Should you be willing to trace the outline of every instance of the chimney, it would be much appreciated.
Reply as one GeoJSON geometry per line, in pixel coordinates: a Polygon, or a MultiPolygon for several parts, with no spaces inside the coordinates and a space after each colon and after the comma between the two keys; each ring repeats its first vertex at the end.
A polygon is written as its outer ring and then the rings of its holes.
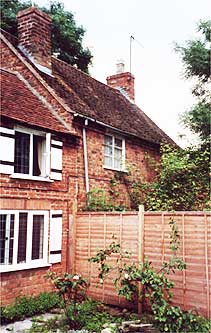
{"type": "Polygon", "coordinates": [[[46,68],[50,69],[51,67],[51,18],[45,13],[34,7],[31,7],[24,10],[18,12],[17,16],[18,30],[19,47],[31,60],[36,65],[42,68],[46,68]]]}
{"type": "Polygon", "coordinates": [[[129,72],[125,72],[124,66],[124,62],[122,60],[117,63],[117,64],[116,74],[109,76],[106,78],[107,82],[107,86],[108,85],[114,88],[115,88],[121,92],[125,95],[131,100],[135,101],[135,96],[134,81],[135,79],[133,75],[129,72]]]}

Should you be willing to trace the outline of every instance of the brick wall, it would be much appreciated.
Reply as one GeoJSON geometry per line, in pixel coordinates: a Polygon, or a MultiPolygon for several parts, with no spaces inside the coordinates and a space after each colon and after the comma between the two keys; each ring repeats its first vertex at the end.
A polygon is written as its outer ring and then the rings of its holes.
{"type": "Polygon", "coordinates": [[[125,73],[114,74],[116,75],[109,76],[106,78],[107,82],[108,85],[112,87],[117,89],[121,88],[126,92],[128,96],[131,100],[135,100],[135,93],[134,82],[135,78],[134,77],[131,73],[127,72],[123,72],[125,73]]]}
{"type": "Polygon", "coordinates": [[[50,16],[34,7],[31,7],[24,10],[18,12],[17,19],[18,31],[19,43],[23,48],[29,52],[38,63],[44,66],[51,67],[51,27],[50,29],[51,20],[50,16]]]}
{"type": "MultiPolygon", "coordinates": [[[[77,143],[69,142],[64,139],[63,152],[63,174],[62,181],[55,181],[52,183],[12,179],[7,175],[1,175],[0,179],[1,183],[1,208],[13,210],[63,210],[62,263],[53,265],[52,269],[61,273],[72,268],[71,248],[68,244],[72,236],[70,226],[72,213],[85,207],[86,201],[82,136],[82,128],[77,124],[72,122],[72,115],[59,103],[58,99],[54,98],[54,93],[48,90],[45,84],[17,57],[16,53],[8,48],[5,43],[2,43],[1,51],[2,53],[2,67],[20,72],[45,100],[52,105],[59,115],[61,115],[73,132],[77,133],[80,138],[77,143]]],[[[1,275],[1,298],[3,304],[11,303],[18,295],[32,295],[51,288],[50,283],[43,278],[48,268],[44,268],[32,269],[5,273],[1,275]]],[[[87,131],[87,138],[89,170],[90,190],[97,187],[104,188],[108,194],[110,186],[109,183],[110,179],[114,177],[114,171],[103,168],[103,156],[104,130],[97,128],[87,131]]],[[[126,138],[126,159],[129,163],[133,163],[139,168],[144,179],[151,179],[153,174],[147,167],[144,158],[146,151],[152,157],[159,159],[159,154],[158,149],[143,142],[126,138]]],[[[118,189],[120,193],[119,201],[130,208],[129,198],[125,186],[121,184],[118,189]]]]}

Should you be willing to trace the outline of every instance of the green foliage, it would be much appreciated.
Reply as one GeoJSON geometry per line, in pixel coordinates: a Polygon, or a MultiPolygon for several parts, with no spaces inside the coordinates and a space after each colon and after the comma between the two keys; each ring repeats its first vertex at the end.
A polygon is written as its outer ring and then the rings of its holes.
{"type": "MultiPolygon", "coordinates": [[[[55,318],[48,320],[44,323],[40,325],[39,321],[34,323],[30,331],[31,332],[46,333],[57,332],[57,330],[64,332],[69,332],[71,328],[71,330],[83,330],[91,332],[99,332],[103,329],[103,325],[106,324],[107,327],[113,327],[114,323],[120,324],[123,318],[124,317],[119,317],[113,316],[105,309],[102,303],[87,299],[81,303],[77,303],[75,308],[72,304],[68,308],[68,323],[66,318],[55,318]]],[[[127,318],[128,320],[134,317],[129,315],[127,318]]]]}
{"type": "Polygon", "coordinates": [[[182,270],[185,268],[185,264],[182,259],[177,257],[177,252],[180,243],[178,229],[175,221],[172,218],[169,223],[171,228],[170,239],[170,247],[173,252],[173,255],[168,262],[163,263],[160,270],[156,271],[152,266],[152,263],[145,258],[144,262],[128,264],[122,261],[122,251],[120,245],[113,242],[103,250],[98,251],[95,257],[90,258],[90,261],[99,264],[99,278],[103,281],[110,271],[116,269],[117,273],[117,277],[114,281],[114,284],[118,292],[118,295],[125,297],[128,301],[138,301],[149,305],[154,316],[155,323],[161,332],[208,332],[211,327],[209,321],[202,317],[194,315],[192,311],[182,311],[180,307],[171,306],[170,300],[171,301],[173,294],[171,290],[175,284],[166,276],[171,272],[175,272],[175,270],[182,270]],[[107,259],[114,254],[120,254],[116,261],[116,266],[107,265],[107,259]],[[106,265],[106,271],[104,268],[106,265]]]}
{"type": "Polygon", "coordinates": [[[41,293],[40,295],[36,296],[25,296],[17,298],[14,305],[10,305],[3,307],[1,307],[1,313],[0,317],[1,319],[1,323],[7,323],[12,322],[17,320],[21,320],[27,317],[34,316],[32,315],[43,313],[57,306],[60,306],[61,302],[61,301],[58,295],[54,293],[41,293]]]}
{"type": "Polygon", "coordinates": [[[146,209],[153,210],[199,210],[209,208],[209,197],[210,189],[209,187],[210,181],[209,177],[210,169],[209,148],[207,147],[203,150],[199,150],[191,148],[187,148],[186,150],[164,146],[162,149],[161,166],[161,170],[153,183],[149,187],[149,191],[145,201],[146,209]]]}
{"type": "Polygon", "coordinates": [[[210,134],[211,123],[210,104],[206,102],[199,102],[199,103],[194,106],[193,106],[191,110],[185,112],[181,117],[181,119],[186,125],[193,133],[197,133],[200,137],[202,142],[206,141],[210,134]]]}
{"type": "Polygon", "coordinates": [[[95,188],[91,190],[90,191],[87,195],[87,202],[86,211],[121,211],[125,210],[125,206],[120,205],[112,203],[109,197],[103,189],[99,188],[95,188]]]}
{"type": "Polygon", "coordinates": [[[198,32],[200,32],[202,36],[201,39],[187,41],[185,46],[176,45],[176,51],[181,53],[182,58],[183,62],[185,66],[186,77],[191,78],[195,76],[204,80],[207,80],[210,76],[210,56],[209,43],[211,40],[211,20],[206,21],[200,21],[197,28],[198,32]]]}
{"type": "Polygon", "coordinates": [[[101,303],[90,300],[86,300],[85,302],[79,303],[77,304],[76,309],[76,313],[73,306],[68,307],[68,315],[71,320],[72,323],[71,328],[78,329],[82,329],[87,330],[91,332],[100,332],[103,327],[104,324],[114,323],[114,321],[116,321],[120,322],[122,318],[116,318],[110,315],[108,312],[100,310],[100,304],[101,303]]]}
{"type": "Polygon", "coordinates": [[[210,78],[210,53],[211,31],[211,20],[206,21],[200,21],[198,25],[198,31],[200,34],[200,39],[192,40],[188,40],[184,46],[177,45],[175,49],[181,55],[185,70],[186,78],[190,79],[194,79],[195,85],[192,91],[193,95],[197,98],[197,103],[188,111],[184,113],[181,118],[182,122],[194,133],[198,134],[200,138],[202,143],[207,141],[209,138],[211,126],[210,127],[211,111],[210,78]]]}
{"type": "MultiPolygon", "coordinates": [[[[77,26],[72,13],[65,10],[62,2],[58,1],[51,1],[50,5],[50,9],[45,7],[41,7],[40,9],[50,15],[52,20],[52,29],[51,33],[52,37],[52,52],[58,53],[58,58],[72,65],[76,65],[80,69],[85,72],[88,72],[88,67],[91,62],[92,56],[89,49],[83,47],[82,42],[85,32],[84,28],[80,26],[78,28],[77,26]]],[[[1,18],[1,27],[5,30],[14,35],[17,36],[17,29],[16,14],[21,10],[27,8],[31,6],[31,1],[15,0],[3,0],[0,2],[1,18]]]]}
{"type": "Polygon", "coordinates": [[[69,274],[65,272],[62,276],[58,276],[55,272],[49,271],[46,275],[46,278],[51,280],[52,283],[58,292],[58,295],[62,297],[63,301],[63,305],[64,313],[65,313],[67,317],[68,306],[72,301],[73,307],[74,305],[76,312],[76,305],[79,300],[80,302],[86,298],[86,293],[88,286],[88,285],[87,281],[78,274],[69,274]]]}
{"type": "MultiPolygon", "coordinates": [[[[145,161],[149,170],[154,169],[154,179],[150,181],[143,180],[139,168],[133,165],[128,165],[128,173],[116,173],[112,181],[112,191],[117,193],[117,189],[120,183],[125,185],[130,201],[131,208],[137,210],[139,205],[143,204],[146,210],[171,211],[175,210],[180,211],[209,209],[210,189],[210,152],[209,145],[205,144],[199,148],[194,147],[190,147],[183,150],[179,148],[166,145],[161,147],[161,158],[159,163],[147,155],[145,157],[145,161]]],[[[115,203],[115,197],[112,202],[115,203]]]]}

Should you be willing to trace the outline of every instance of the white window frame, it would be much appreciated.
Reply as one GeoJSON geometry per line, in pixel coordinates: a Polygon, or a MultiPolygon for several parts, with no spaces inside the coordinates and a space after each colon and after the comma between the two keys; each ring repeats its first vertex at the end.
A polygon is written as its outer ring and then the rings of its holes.
{"type": "MultiPolygon", "coordinates": [[[[13,253],[13,257],[12,264],[0,264],[0,272],[5,272],[21,270],[50,266],[48,262],[48,239],[49,217],[49,211],[37,210],[30,211],[28,210],[0,210],[0,215],[14,215],[14,230],[13,253]],[[43,247],[43,258],[39,259],[31,260],[32,250],[32,243],[33,221],[33,215],[44,215],[44,224],[43,247]],[[17,263],[18,246],[19,224],[19,213],[28,213],[27,226],[27,232],[26,253],[26,263],[17,263]]],[[[8,216],[7,219],[8,221],[8,216]]]]}
{"type": "Polygon", "coordinates": [[[114,134],[106,133],[104,136],[104,146],[103,144],[104,152],[103,150],[104,163],[103,167],[106,169],[109,169],[117,171],[121,171],[125,172],[126,171],[125,164],[125,157],[126,153],[125,144],[125,139],[122,137],[114,134]],[[115,168],[114,166],[115,148],[119,148],[117,147],[115,147],[115,139],[118,139],[122,141],[122,149],[120,149],[122,152],[122,160],[121,167],[119,168],[115,168]],[[112,166],[106,166],[105,163],[105,157],[111,157],[111,155],[109,155],[105,154],[105,145],[106,147],[105,141],[105,137],[108,136],[112,138],[112,166]]]}
{"type": "Polygon", "coordinates": [[[15,132],[19,132],[27,134],[31,135],[30,136],[29,159],[29,172],[28,174],[20,173],[16,173],[14,172],[11,176],[10,174],[10,178],[14,178],[32,180],[42,181],[53,182],[50,178],[50,161],[51,141],[51,134],[36,130],[18,126],[14,127],[15,132]],[[45,175],[46,176],[34,176],[33,173],[33,135],[42,136],[45,140],[45,153],[43,153],[45,160],[45,166],[43,167],[45,175]]]}

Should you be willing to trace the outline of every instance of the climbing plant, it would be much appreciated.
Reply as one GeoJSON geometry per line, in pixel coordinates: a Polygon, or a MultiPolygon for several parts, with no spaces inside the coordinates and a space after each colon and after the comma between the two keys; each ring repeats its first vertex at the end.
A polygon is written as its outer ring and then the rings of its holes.
{"type": "Polygon", "coordinates": [[[180,244],[180,238],[175,220],[171,219],[169,223],[171,229],[170,238],[170,248],[173,252],[172,256],[168,262],[163,262],[159,270],[155,269],[146,257],[143,262],[133,263],[128,263],[124,260],[129,257],[129,253],[122,250],[120,244],[117,243],[115,239],[103,250],[99,250],[95,256],[89,259],[89,261],[98,264],[100,283],[103,284],[105,279],[111,271],[116,270],[117,276],[113,282],[117,290],[118,295],[125,297],[128,301],[138,301],[149,305],[154,317],[155,323],[162,332],[209,332],[211,326],[209,321],[202,317],[194,314],[192,311],[183,311],[180,307],[171,305],[171,301],[173,294],[171,290],[175,284],[168,277],[169,274],[178,270],[182,271],[186,266],[182,259],[177,256],[177,252],[180,244]],[[110,258],[115,254],[115,263],[112,266],[110,258]],[[141,283],[142,288],[139,287],[141,283]]]}

